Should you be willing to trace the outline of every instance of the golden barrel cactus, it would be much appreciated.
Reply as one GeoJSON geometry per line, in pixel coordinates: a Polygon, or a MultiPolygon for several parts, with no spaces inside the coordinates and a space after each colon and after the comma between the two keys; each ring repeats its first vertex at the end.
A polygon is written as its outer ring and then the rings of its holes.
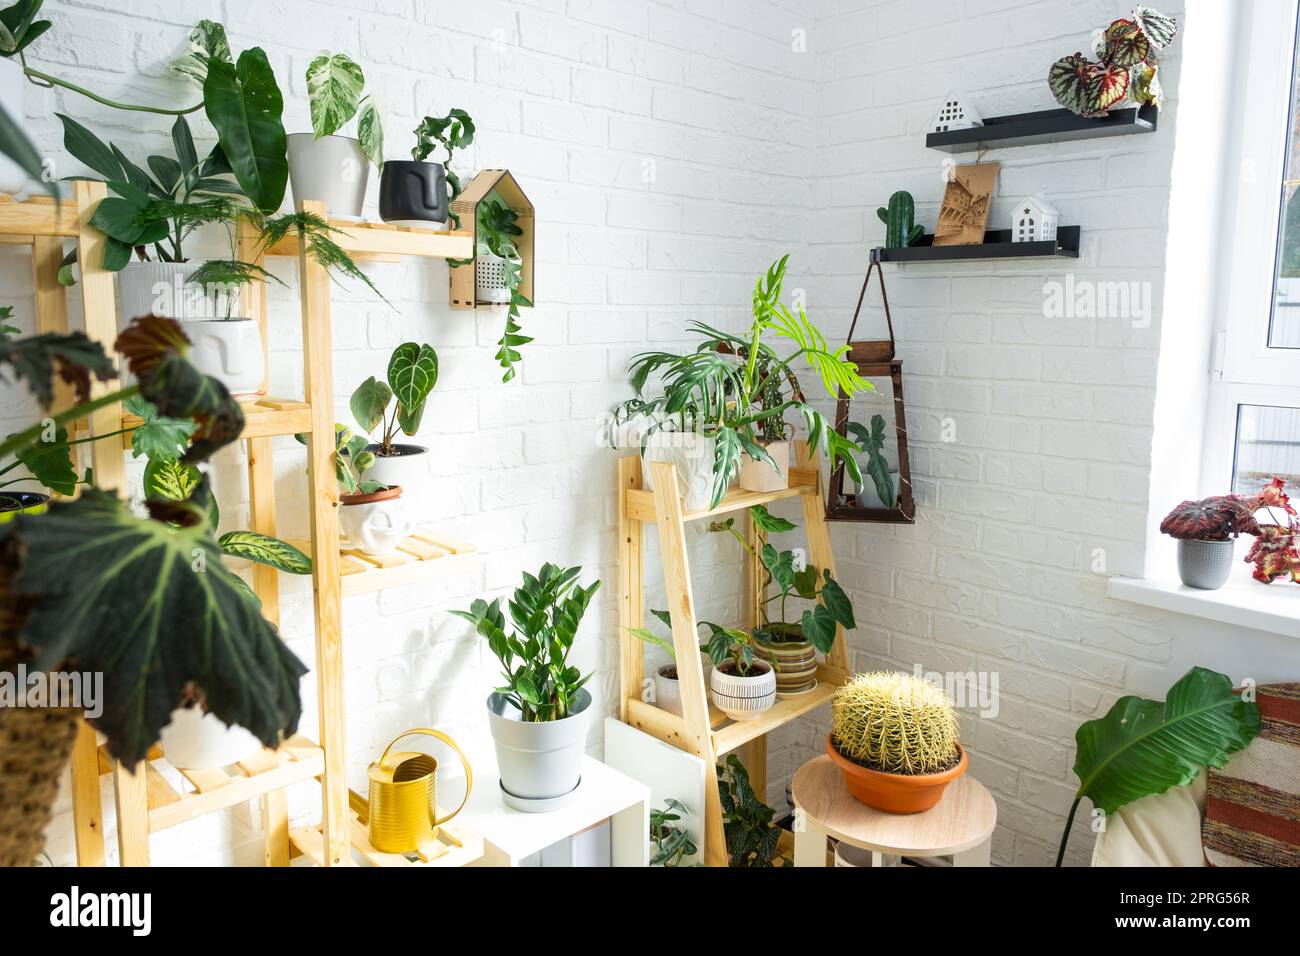
{"type": "Polygon", "coordinates": [[[953,767],[959,758],[957,721],[952,704],[942,689],[920,678],[902,673],[875,672],[856,675],[836,692],[832,702],[832,744],[841,755],[869,769],[896,774],[913,775],[937,773],[953,767]]]}

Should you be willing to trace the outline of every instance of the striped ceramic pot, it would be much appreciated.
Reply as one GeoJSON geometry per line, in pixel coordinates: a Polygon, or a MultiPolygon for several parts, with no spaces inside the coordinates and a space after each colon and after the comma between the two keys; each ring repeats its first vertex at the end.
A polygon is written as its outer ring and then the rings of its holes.
{"type": "Polygon", "coordinates": [[[714,704],[730,718],[737,721],[754,720],[774,705],[777,698],[776,675],[770,664],[756,660],[751,666],[749,674],[744,676],[733,673],[734,661],[713,668],[710,675],[711,698],[714,704]]]}
{"type": "Polygon", "coordinates": [[[815,649],[809,641],[803,637],[801,625],[774,624],[764,628],[756,628],[754,632],[755,641],[754,652],[760,658],[774,664],[776,672],[775,680],[778,694],[797,694],[805,692],[816,686],[817,658],[815,649]]]}

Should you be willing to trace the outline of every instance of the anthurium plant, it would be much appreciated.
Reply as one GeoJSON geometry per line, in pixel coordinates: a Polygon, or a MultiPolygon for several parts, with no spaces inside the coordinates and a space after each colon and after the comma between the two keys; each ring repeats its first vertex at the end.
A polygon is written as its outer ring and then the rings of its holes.
{"type": "Polygon", "coordinates": [[[499,597],[490,602],[476,598],[469,609],[450,612],[474,625],[500,663],[505,681],[497,691],[519,710],[525,722],[545,722],[569,717],[579,691],[590,677],[567,661],[581,621],[601,582],[597,580],[584,588],[578,581],[582,569],[578,566],[563,569],[547,562],[535,576],[525,572],[522,586],[516,589],[508,606],[513,629],[509,633],[499,597]]]}
{"type": "Polygon", "coordinates": [[[1048,83],[1058,102],[1071,111],[1084,117],[1100,117],[1127,100],[1137,104],[1151,103],[1159,107],[1164,99],[1158,76],[1159,54],[1171,43],[1177,31],[1175,19],[1149,7],[1135,6],[1130,17],[1116,19],[1097,37],[1094,52],[1098,59],[1093,61],[1080,51],[1059,60],[1049,70],[1048,83]]]}
{"type": "Polygon", "coordinates": [[[314,136],[318,139],[335,133],[355,117],[357,121],[357,134],[362,150],[378,170],[383,164],[383,130],[381,114],[374,97],[365,91],[365,79],[363,69],[345,54],[324,52],[314,58],[307,67],[306,80],[314,136]]]}
{"type": "Polygon", "coordinates": [[[427,399],[437,382],[439,366],[437,353],[430,345],[407,341],[396,347],[389,360],[386,383],[370,376],[353,392],[350,402],[350,410],[363,431],[368,434],[383,425],[376,455],[387,456],[395,455],[394,441],[398,430],[408,436],[415,436],[418,431],[427,399]]]}
{"type": "Polygon", "coordinates": [[[801,359],[816,373],[829,398],[872,390],[871,384],[848,358],[848,345],[832,348],[798,303],[793,311],[780,300],[789,256],[774,263],[756,283],[752,299],[753,321],[748,331],[739,337],[692,320],[686,330],[701,340],[696,350],[685,354],[657,351],[636,354],[630,362],[631,382],[637,396],[621,404],[614,414],[617,421],[642,416],[651,423],[643,433],[643,445],[653,434],[677,421],[714,439],[712,506],[716,507],[740,468],[742,452],[777,468],[762,442],[785,429],[773,429],[789,411],[801,416],[806,424],[809,444],[828,457],[832,470],[841,464],[856,481],[862,476],[854,453],[861,451],[851,440],[838,434],[817,408],[804,398],[794,377],[794,364],[801,359]],[[654,374],[661,376],[662,394],[646,397],[646,388],[654,374]],[[788,346],[779,354],[773,342],[788,346]]]}

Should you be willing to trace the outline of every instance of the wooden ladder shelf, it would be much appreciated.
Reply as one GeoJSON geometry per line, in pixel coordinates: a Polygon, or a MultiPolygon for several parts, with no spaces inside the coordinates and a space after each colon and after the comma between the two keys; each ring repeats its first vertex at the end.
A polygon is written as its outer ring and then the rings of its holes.
{"type": "MultiPolygon", "coordinates": [[[[620,675],[620,717],[624,722],[703,759],[709,767],[730,752],[746,748],[744,759],[757,795],[764,799],[767,763],[766,733],[825,704],[850,674],[843,628],[837,628],[834,646],[818,668],[818,685],[811,692],[783,699],[755,720],[734,723],[710,704],[703,674],[686,542],[686,523],[744,511],[749,543],[757,554],[766,540],[748,514],[749,507],[797,497],[801,502],[812,564],[835,573],[819,469],[805,442],[796,442],[797,463],[790,473],[789,488],[771,492],[729,491],[715,509],[684,511],[674,465],[664,462],[652,463],[654,492],[644,489],[641,457],[628,455],[619,461],[620,675]],[[658,527],[666,593],[679,679],[683,715],[679,717],[642,700],[644,643],[627,629],[645,626],[643,532],[647,522],[658,527]]],[[[727,856],[716,773],[706,773],[706,813],[703,849],[706,865],[726,866],[727,856]]],[[[751,629],[761,622],[763,571],[760,560],[747,556],[748,624],[751,629]]]]}

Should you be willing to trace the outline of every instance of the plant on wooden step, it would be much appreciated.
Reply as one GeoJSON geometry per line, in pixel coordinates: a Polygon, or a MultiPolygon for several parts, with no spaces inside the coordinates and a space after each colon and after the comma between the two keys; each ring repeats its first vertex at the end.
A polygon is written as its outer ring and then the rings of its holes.
{"type": "MultiPolygon", "coordinates": [[[[455,150],[468,148],[474,142],[475,124],[470,115],[463,109],[453,107],[445,117],[433,117],[425,116],[415,130],[416,144],[411,150],[412,160],[424,162],[438,145],[446,151],[442,163],[449,190],[448,203],[453,203],[464,190],[459,175],[453,171],[451,164],[455,150]]],[[[449,212],[449,217],[455,229],[460,229],[462,224],[459,216],[454,210],[449,212]]]]}
{"type": "Polygon", "coordinates": [[[878,207],[877,216],[887,227],[885,243],[888,248],[899,248],[914,245],[924,236],[924,226],[914,222],[914,201],[912,195],[904,190],[898,190],[890,196],[887,207],[878,207]]]}
{"type": "Polygon", "coordinates": [[[584,588],[578,581],[582,567],[561,568],[547,562],[535,576],[525,572],[522,586],[516,589],[508,605],[513,630],[508,634],[500,597],[490,602],[476,598],[469,609],[450,612],[474,625],[502,666],[505,682],[498,690],[521,714],[525,722],[553,721],[569,716],[581,688],[590,679],[568,660],[581,620],[601,583],[598,579],[584,588]]]}
{"type": "Polygon", "coordinates": [[[951,768],[959,758],[958,730],[955,711],[943,689],[916,676],[891,672],[874,672],[856,675],[837,691],[832,701],[831,743],[842,756],[863,767],[884,773],[908,775],[935,774],[951,768]]]}
{"type": "Polygon", "coordinates": [[[382,424],[381,436],[373,453],[379,456],[393,456],[398,453],[394,441],[398,430],[411,438],[417,434],[427,398],[436,384],[439,370],[438,355],[431,345],[406,341],[395,348],[388,363],[386,383],[369,376],[353,393],[350,400],[350,410],[363,431],[368,435],[382,424]]]}
{"type": "Polygon", "coordinates": [[[508,382],[517,375],[515,365],[522,358],[517,348],[533,341],[532,337],[522,335],[518,322],[520,306],[532,307],[532,302],[519,291],[522,281],[522,262],[514,239],[522,235],[522,230],[517,224],[518,214],[504,202],[495,196],[487,196],[477,207],[478,248],[475,255],[491,254],[503,260],[502,267],[504,284],[509,293],[505,330],[498,343],[499,349],[495,356],[504,372],[502,382],[508,382]]]}
{"type": "Polygon", "coordinates": [[[759,800],[751,784],[748,771],[735,754],[729,754],[724,762],[717,767],[719,795],[730,867],[745,868],[771,868],[777,855],[781,831],[772,821],[776,812],[759,800]]]}
{"type": "Polygon", "coordinates": [[[685,354],[658,351],[635,354],[629,365],[635,398],[621,403],[614,416],[618,422],[641,416],[649,423],[643,433],[643,447],[656,432],[671,427],[680,415],[693,431],[706,435],[713,442],[711,507],[716,508],[741,466],[742,453],[777,469],[777,464],[760,442],[771,421],[782,421],[787,411],[801,415],[807,427],[809,445],[826,455],[832,470],[841,463],[850,475],[861,478],[854,454],[861,450],[829,425],[822,413],[805,399],[795,380],[792,364],[801,358],[817,373],[829,398],[873,389],[848,358],[848,346],[830,347],[824,334],[808,319],[800,302],[792,310],[780,301],[789,256],[776,261],[756,283],[752,298],[753,323],[743,336],[732,335],[696,321],[688,322],[687,331],[701,340],[696,350],[685,354]],[[652,375],[660,377],[661,394],[647,398],[645,391],[652,375]],[[794,346],[780,355],[766,337],[794,346]],[[773,387],[782,389],[782,401],[774,403],[773,387]]]}
{"type": "MultiPolygon", "coordinates": [[[[731,534],[746,552],[759,559],[764,570],[761,610],[762,623],[753,634],[762,641],[772,643],[807,641],[823,654],[831,652],[839,625],[851,631],[856,625],[852,603],[828,569],[819,569],[805,561],[793,550],[778,551],[768,542],[757,553],[737,528],[734,517],[709,524],[709,532],[731,534]],[[787,603],[791,597],[817,602],[813,607],[804,609],[798,621],[787,621],[787,603]],[[779,600],[779,610],[775,620],[769,612],[769,606],[779,600]]],[[[794,522],[770,514],[764,506],[758,505],[749,509],[753,523],[765,533],[781,533],[796,530],[794,522]]]]}
{"type": "MultiPolygon", "coordinates": [[[[210,710],[225,722],[245,727],[270,747],[295,732],[300,713],[299,681],[307,668],[289,651],[247,590],[225,566],[207,520],[207,482],[201,482],[187,501],[147,499],[148,517],[139,517],[113,492],[87,487],[76,500],[55,500],[43,515],[21,514],[0,526],[0,670],[11,676],[20,665],[30,673],[103,672],[102,712],[90,722],[106,736],[110,753],[131,768],[143,759],[189,688],[199,687],[210,710]]],[[[71,386],[77,403],[0,441],[0,460],[19,453],[94,411],[139,395],[155,405],[160,416],[191,419],[195,428],[179,461],[195,465],[238,438],[245,420],[221,383],[197,372],[185,359],[188,343],[178,323],[150,316],[135,321],[115,343],[137,383],[91,398],[91,380],[110,381],[117,373],[103,349],[80,332],[0,339],[0,369],[26,384],[43,408],[52,405],[56,374],[71,386]]],[[[16,811],[0,827],[0,865],[28,865],[39,851],[60,776],[69,757],[80,711],[69,705],[46,709],[0,708],[0,805],[16,811]]]]}
{"type": "Polygon", "coordinates": [[[668,797],[663,806],[650,810],[649,829],[650,840],[655,849],[649,862],[649,866],[677,867],[685,857],[694,855],[698,849],[687,829],[677,824],[690,812],[680,801],[668,797]]]}
{"type": "Polygon", "coordinates": [[[1164,702],[1128,695],[1117,700],[1104,717],[1083,723],[1076,732],[1077,756],[1073,769],[1080,782],[1063,831],[1056,863],[1062,864],[1074,816],[1084,796],[1103,814],[1112,814],[1134,800],[1190,784],[1205,767],[1221,768],[1256,737],[1260,728],[1260,705],[1245,695],[1235,694],[1229,676],[1195,666],[1171,687],[1164,702]]]}
{"type": "MultiPolygon", "coordinates": [[[[671,638],[671,614],[666,610],[651,609],[649,613],[662,622],[669,631],[669,638],[665,639],[646,628],[636,627],[628,627],[628,631],[639,639],[666,652],[676,664],[675,646],[671,638]]],[[[697,628],[703,628],[709,633],[709,638],[702,640],[698,649],[709,654],[713,658],[711,651],[712,639],[727,630],[723,626],[708,621],[697,621],[697,628]]]]}
{"type": "Polygon", "coordinates": [[[870,478],[880,501],[888,508],[893,508],[897,496],[894,476],[890,470],[888,462],[883,453],[886,430],[886,422],[882,415],[876,414],[870,419],[871,426],[869,430],[859,422],[849,421],[846,426],[847,433],[853,436],[868,458],[866,472],[870,478]]]}
{"type": "MultiPolygon", "coordinates": [[[[367,436],[354,434],[348,426],[336,422],[335,427],[335,444],[332,459],[340,493],[345,495],[370,494],[389,487],[382,482],[363,478],[374,464],[375,455],[365,449],[369,443],[367,436]]],[[[305,433],[299,433],[294,436],[300,444],[308,445],[309,436],[305,433]]]]}
{"type": "Polygon", "coordinates": [[[316,139],[335,134],[355,117],[357,121],[357,138],[365,155],[378,170],[383,167],[383,129],[382,118],[375,98],[365,91],[365,77],[362,68],[346,54],[324,52],[309,62],[306,74],[307,89],[313,132],[316,139]]]}
{"type": "Polygon", "coordinates": [[[1139,105],[1150,103],[1159,107],[1164,99],[1158,76],[1159,54],[1171,43],[1178,29],[1175,19],[1149,7],[1136,6],[1129,18],[1116,19],[1097,36],[1094,47],[1095,62],[1079,51],[1052,64],[1048,77],[1049,87],[1060,104],[1076,114],[1087,117],[1104,117],[1109,109],[1120,105],[1127,100],[1139,105]]]}

